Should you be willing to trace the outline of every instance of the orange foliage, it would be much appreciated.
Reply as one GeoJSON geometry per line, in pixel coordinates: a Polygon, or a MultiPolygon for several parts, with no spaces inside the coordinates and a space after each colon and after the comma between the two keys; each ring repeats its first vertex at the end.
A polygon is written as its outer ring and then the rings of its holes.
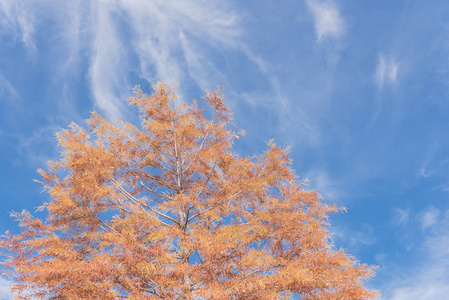
{"type": "Polygon", "coordinates": [[[51,162],[48,172],[40,170],[43,184],[52,198],[39,209],[49,210],[45,222],[34,218],[27,212],[11,214],[20,222],[22,234],[2,236],[0,247],[9,254],[4,264],[15,282],[12,288],[18,299],[219,299],[289,299],[296,294],[302,299],[367,299],[378,296],[377,292],[364,288],[364,281],[373,275],[373,267],[359,264],[341,250],[332,248],[327,219],[329,214],[337,212],[340,208],[325,203],[315,191],[308,191],[294,173],[287,151],[270,142],[266,152],[258,156],[241,158],[232,151],[233,142],[239,137],[231,127],[232,114],[224,103],[220,90],[206,93],[206,101],[211,107],[214,116],[207,118],[195,102],[191,105],[180,103],[170,87],[164,84],[157,84],[152,95],[145,94],[137,87],[129,103],[139,108],[142,123],[140,128],[126,122],[112,123],[95,112],[88,121],[90,134],[75,124],[56,135],[63,152],[59,161],[51,162]]]}

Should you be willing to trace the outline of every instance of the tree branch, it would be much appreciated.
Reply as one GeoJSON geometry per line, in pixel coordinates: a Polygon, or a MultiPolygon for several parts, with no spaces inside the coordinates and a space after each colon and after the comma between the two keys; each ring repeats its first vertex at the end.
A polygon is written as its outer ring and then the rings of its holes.
{"type": "Polygon", "coordinates": [[[101,225],[99,226],[102,227],[104,230],[105,228],[103,226],[107,227],[108,229],[113,231],[117,233],[120,237],[123,237],[121,233],[119,231],[112,227],[107,224],[103,221],[97,216],[97,218],[101,225]]]}
{"type": "Polygon", "coordinates": [[[136,175],[135,176],[139,181],[142,186],[148,191],[160,198],[165,199],[171,201],[175,200],[174,199],[165,195],[159,193],[145,185],[141,179],[141,178],[136,175]]]}
{"type": "MultiPolygon", "coordinates": [[[[109,178],[110,182],[126,197],[140,208],[145,212],[148,213],[143,207],[147,208],[153,212],[174,222],[178,224],[178,222],[174,219],[170,217],[163,213],[162,213],[148,205],[139,202],[139,200],[132,195],[123,188],[115,179],[111,178],[109,178]]],[[[171,226],[162,221],[155,217],[150,215],[151,217],[157,220],[166,226],[171,226]]]]}

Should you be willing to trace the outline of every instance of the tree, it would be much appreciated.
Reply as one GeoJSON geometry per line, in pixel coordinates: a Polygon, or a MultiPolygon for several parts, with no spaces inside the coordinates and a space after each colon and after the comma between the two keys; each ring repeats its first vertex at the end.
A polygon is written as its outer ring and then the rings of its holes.
{"type": "Polygon", "coordinates": [[[334,205],[329,205],[314,191],[308,191],[294,173],[288,151],[270,142],[266,153],[251,157],[239,157],[231,149],[238,136],[231,123],[232,115],[219,91],[206,92],[205,100],[211,106],[210,119],[194,100],[192,105],[178,102],[172,88],[164,84],[157,84],[152,95],[145,94],[138,86],[129,102],[140,109],[141,129],[126,122],[112,123],[95,112],[88,121],[90,134],[75,124],[56,135],[62,150],[60,161],[49,162],[49,171],[39,170],[43,185],[52,199],[38,209],[48,211],[45,221],[35,218],[28,212],[12,213],[23,229],[20,235],[3,235],[0,246],[7,257],[4,264],[15,283],[12,288],[19,299],[207,299],[289,299],[295,295],[301,299],[366,299],[377,296],[377,292],[364,288],[364,281],[373,275],[374,268],[357,262],[343,251],[334,249],[330,240],[328,216],[340,210],[334,205]]]}

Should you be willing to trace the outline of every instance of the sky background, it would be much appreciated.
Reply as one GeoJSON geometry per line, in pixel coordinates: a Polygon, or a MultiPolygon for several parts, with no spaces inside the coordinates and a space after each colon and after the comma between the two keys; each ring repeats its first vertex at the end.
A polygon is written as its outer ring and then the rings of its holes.
{"type": "MultiPolygon", "coordinates": [[[[377,276],[367,285],[381,291],[382,299],[395,300],[418,299],[447,299],[449,292],[449,51],[449,4],[444,0],[425,1],[389,0],[368,1],[312,0],[255,1],[241,0],[219,1],[193,0],[96,0],[48,1],[0,0],[0,232],[18,232],[17,224],[9,219],[9,211],[34,210],[49,197],[33,179],[38,179],[37,168],[47,169],[47,160],[57,159],[60,153],[53,135],[73,122],[83,125],[94,109],[111,119],[136,120],[136,113],[126,102],[137,84],[150,94],[152,84],[163,81],[180,83],[177,92],[184,101],[201,100],[204,90],[223,85],[227,103],[235,114],[235,123],[247,133],[237,142],[235,150],[242,156],[264,152],[271,137],[279,145],[292,147],[291,153],[298,176],[309,179],[309,188],[315,189],[329,201],[347,207],[348,212],[331,217],[334,243],[362,262],[380,266],[377,276]]],[[[0,298],[9,299],[7,279],[0,279],[0,298]]]]}

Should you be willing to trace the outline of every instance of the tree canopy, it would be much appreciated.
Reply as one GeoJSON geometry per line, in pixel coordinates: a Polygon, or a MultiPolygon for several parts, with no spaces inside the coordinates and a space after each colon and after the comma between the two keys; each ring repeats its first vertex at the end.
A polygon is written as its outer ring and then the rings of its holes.
{"type": "Polygon", "coordinates": [[[141,124],[137,126],[121,121],[114,123],[94,112],[88,120],[88,131],[75,124],[56,135],[62,151],[60,160],[50,162],[48,171],[39,170],[41,182],[50,195],[50,200],[38,209],[48,212],[42,220],[25,211],[11,214],[20,222],[21,233],[16,235],[7,234],[2,237],[0,247],[6,257],[3,263],[9,276],[16,283],[11,287],[19,299],[220,299],[367,299],[376,297],[378,292],[365,288],[365,280],[373,275],[374,267],[360,264],[352,257],[332,245],[328,217],[341,209],[324,201],[316,191],[307,190],[304,182],[295,175],[287,148],[278,147],[271,141],[263,154],[241,158],[232,150],[234,142],[243,133],[235,131],[230,110],[224,103],[220,90],[206,92],[205,101],[210,105],[209,114],[194,101],[190,105],[179,100],[171,87],[163,83],[153,86],[153,94],[147,95],[138,86],[129,102],[140,110],[141,124]]]}

